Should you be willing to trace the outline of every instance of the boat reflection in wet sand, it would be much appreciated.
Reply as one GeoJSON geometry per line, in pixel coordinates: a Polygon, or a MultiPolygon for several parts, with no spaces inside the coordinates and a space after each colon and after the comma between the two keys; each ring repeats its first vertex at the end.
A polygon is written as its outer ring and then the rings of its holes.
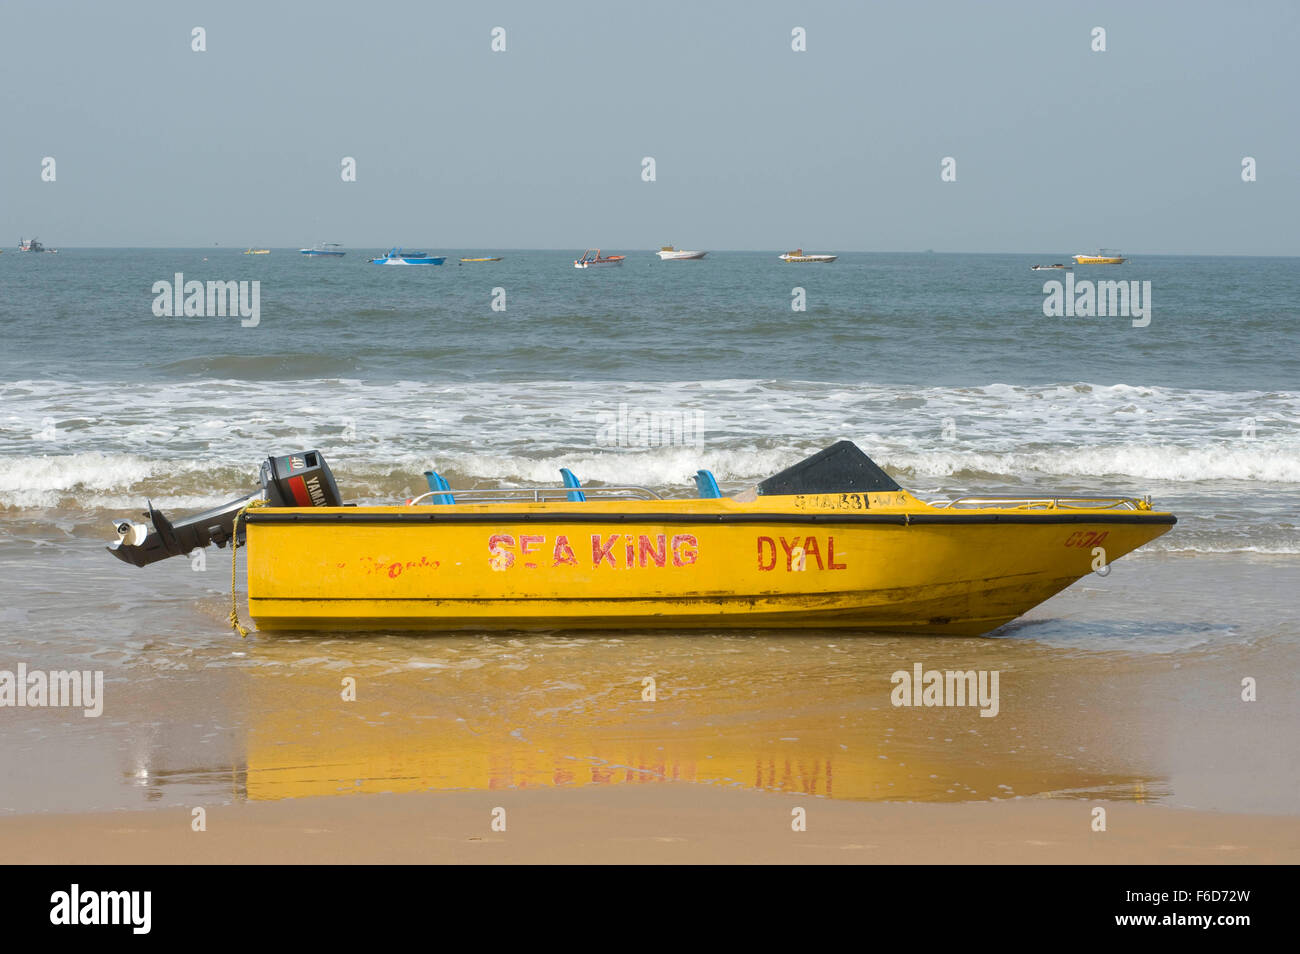
{"type": "Polygon", "coordinates": [[[344,506],[333,475],[317,450],[268,459],[262,466],[260,492],[174,524],[151,506],[152,525],[120,520],[113,555],[137,566],[246,536],[249,614],[263,630],[651,629],[828,627],[957,635],[983,634],[1025,612],[1096,569],[1098,553],[1106,564],[1168,531],[1176,518],[1132,497],[969,496],[926,504],[906,491],[850,442],[842,441],[740,493],[724,498],[708,470],[696,474],[697,498],[665,498],[639,487],[584,488],[566,469],[563,487],[454,491],[436,471],[425,474],[431,491],[400,506],[344,506]]]}
{"type": "MultiPolygon", "coordinates": [[[[1085,698],[1098,674],[1090,669],[1035,679],[1032,664],[1017,674],[1017,711],[1046,714],[1035,722],[1035,759],[1015,755],[1026,744],[1013,719],[979,717],[972,708],[943,710],[953,729],[947,741],[935,741],[936,723],[877,700],[889,694],[889,673],[899,665],[892,641],[835,639],[834,634],[766,634],[762,640],[681,634],[672,639],[620,629],[615,640],[564,641],[552,636],[520,641],[446,635],[435,644],[393,636],[362,640],[263,640],[255,664],[224,674],[232,682],[230,724],[247,724],[242,750],[223,765],[238,767],[220,791],[241,793],[251,800],[429,790],[502,791],[574,786],[716,785],[857,800],[955,801],[1059,793],[1078,798],[1163,792],[1161,779],[1135,770],[1128,753],[1082,759],[1073,757],[1082,741],[1077,723],[1050,717],[1062,691],[1076,690],[1085,698]],[[639,701],[641,683],[628,675],[670,669],[680,690],[665,705],[619,704],[617,686],[639,701]],[[345,706],[337,705],[340,673],[354,674],[368,689],[345,706]],[[791,661],[819,678],[790,679],[791,661]]],[[[1088,733],[1123,732],[1125,712],[1098,711],[1088,733]]],[[[943,644],[915,652],[942,669],[943,644]]],[[[180,785],[195,778],[192,746],[186,767],[180,785]]],[[[149,771],[148,785],[168,782],[166,774],[149,771]]]]}

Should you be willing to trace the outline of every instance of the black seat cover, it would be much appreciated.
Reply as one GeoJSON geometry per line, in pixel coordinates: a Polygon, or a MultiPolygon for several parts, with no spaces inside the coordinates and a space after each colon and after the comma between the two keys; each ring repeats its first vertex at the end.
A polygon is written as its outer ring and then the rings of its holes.
{"type": "Polygon", "coordinates": [[[841,441],[762,481],[757,488],[759,495],[774,495],[840,493],[852,492],[858,493],[898,491],[902,488],[851,441],[841,441]]]}

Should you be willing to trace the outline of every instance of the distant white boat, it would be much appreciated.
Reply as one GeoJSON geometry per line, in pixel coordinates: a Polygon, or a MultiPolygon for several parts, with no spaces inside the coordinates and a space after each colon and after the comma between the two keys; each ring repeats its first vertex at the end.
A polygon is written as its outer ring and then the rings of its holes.
{"type": "Polygon", "coordinates": [[[664,261],[689,260],[696,260],[703,259],[708,252],[702,251],[693,251],[676,249],[671,245],[660,247],[656,254],[664,261]]]}
{"type": "Polygon", "coordinates": [[[346,254],[339,243],[320,243],[310,248],[304,248],[299,250],[301,254],[314,257],[341,257],[346,254]]]}
{"type": "Polygon", "coordinates": [[[827,263],[835,261],[838,256],[827,254],[807,254],[801,249],[797,249],[793,251],[785,253],[779,256],[780,260],[793,263],[827,263]]]}

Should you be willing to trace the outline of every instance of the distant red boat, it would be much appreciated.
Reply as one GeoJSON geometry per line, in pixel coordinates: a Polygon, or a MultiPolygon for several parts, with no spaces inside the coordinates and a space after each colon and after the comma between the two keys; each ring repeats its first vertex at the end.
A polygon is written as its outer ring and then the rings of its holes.
{"type": "Polygon", "coordinates": [[[574,262],[574,268],[586,268],[600,266],[622,266],[625,256],[617,255],[602,257],[600,249],[587,249],[582,257],[574,262]]]}
{"type": "Polygon", "coordinates": [[[18,250],[24,252],[46,252],[55,253],[59,250],[53,249],[47,249],[35,238],[29,240],[20,238],[20,243],[18,250]]]}

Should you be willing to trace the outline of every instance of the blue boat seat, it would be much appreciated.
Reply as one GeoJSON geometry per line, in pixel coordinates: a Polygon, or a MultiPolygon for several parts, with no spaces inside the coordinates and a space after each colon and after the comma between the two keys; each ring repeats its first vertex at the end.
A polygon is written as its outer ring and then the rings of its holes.
{"type": "MultiPolygon", "coordinates": [[[[435,471],[424,471],[424,475],[431,491],[450,491],[450,486],[446,479],[435,471]]],[[[434,496],[431,500],[431,504],[442,505],[455,504],[454,496],[450,493],[440,494],[434,496]]]]}
{"type": "Polygon", "coordinates": [[[713,474],[709,470],[699,469],[695,477],[695,480],[700,498],[720,498],[722,495],[713,474]]]}
{"type": "Polygon", "coordinates": [[[567,488],[575,488],[567,494],[567,500],[571,502],[586,502],[586,497],[579,489],[581,485],[579,481],[573,473],[567,468],[559,469],[563,479],[563,485],[567,488]]]}

